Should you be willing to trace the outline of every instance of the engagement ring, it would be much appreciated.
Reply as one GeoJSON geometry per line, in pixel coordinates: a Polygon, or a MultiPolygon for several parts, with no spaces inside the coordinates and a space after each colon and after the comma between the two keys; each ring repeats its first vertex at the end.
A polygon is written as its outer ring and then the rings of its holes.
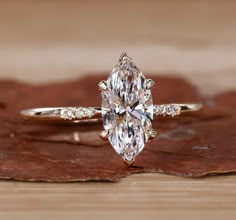
{"type": "Polygon", "coordinates": [[[143,149],[147,141],[156,137],[157,133],[152,128],[152,124],[154,116],[177,116],[184,112],[192,111],[196,111],[200,109],[202,105],[200,104],[153,104],[151,89],[154,87],[155,83],[152,79],[146,79],[143,74],[132,61],[130,57],[128,57],[126,53],[123,53],[120,58],[118,63],[112,71],[107,80],[101,81],[98,85],[102,98],[102,102],[101,107],[62,107],[29,109],[21,111],[21,115],[27,120],[39,121],[62,121],[76,123],[83,121],[102,119],[104,129],[100,135],[103,139],[108,139],[110,143],[115,150],[123,159],[126,164],[131,165],[134,161],[136,157],[143,149]]]}

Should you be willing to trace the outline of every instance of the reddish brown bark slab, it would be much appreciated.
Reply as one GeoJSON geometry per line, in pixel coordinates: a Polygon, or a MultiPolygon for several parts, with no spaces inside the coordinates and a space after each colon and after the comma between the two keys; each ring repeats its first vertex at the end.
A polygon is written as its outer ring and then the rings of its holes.
{"type": "Polygon", "coordinates": [[[58,106],[100,106],[101,100],[97,87],[97,83],[106,76],[89,76],[83,79],[71,82],[36,86],[10,81],[0,81],[0,179],[13,179],[27,181],[67,182],[76,181],[116,181],[129,174],[147,172],[159,172],[182,176],[199,177],[214,174],[232,173],[236,171],[236,127],[235,112],[236,106],[235,91],[218,95],[212,98],[201,97],[194,87],[180,78],[169,78],[159,77],[153,79],[158,83],[153,92],[154,102],[159,104],[172,102],[176,103],[201,102],[205,104],[203,110],[198,114],[175,118],[164,118],[154,121],[154,126],[159,134],[158,138],[148,143],[136,160],[134,166],[129,168],[123,164],[121,159],[115,152],[108,142],[101,141],[98,135],[102,128],[101,123],[94,124],[74,125],[65,124],[47,125],[25,124],[20,117],[19,111],[26,108],[58,106]]]}

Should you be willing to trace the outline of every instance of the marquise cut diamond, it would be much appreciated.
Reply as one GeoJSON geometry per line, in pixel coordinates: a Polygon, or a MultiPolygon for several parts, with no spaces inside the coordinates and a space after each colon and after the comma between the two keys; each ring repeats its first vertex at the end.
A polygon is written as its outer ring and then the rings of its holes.
{"type": "Polygon", "coordinates": [[[153,111],[153,104],[151,92],[147,85],[147,80],[141,72],[129,58],[121,61],[112,71],[107,80],[106,83],[107,88],[102,90],[102,113],[104,129],[110,132],[108,138],[115,151],[126,161],[129,162],[133,161],[138,154],[142,151],[152,129],[153,111]]]}

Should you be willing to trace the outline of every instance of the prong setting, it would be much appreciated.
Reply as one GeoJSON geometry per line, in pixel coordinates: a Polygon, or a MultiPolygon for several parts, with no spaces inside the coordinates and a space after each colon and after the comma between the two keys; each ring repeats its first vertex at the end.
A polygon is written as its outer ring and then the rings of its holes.
{"type": "Polygon", "coordinates": [[[123,159],[123,163],[124,162],[126,166],[130,167],[134,162],[135,160],[128,161],[128,160],[123,159]]]}
{"type": "Polygon", "coordinates": [[[146,85],[147,89],[151,89],[155,86],[155,82],[151,79],[147,79],[146,81],[146,85]]]}
{"type": "Polygon", "coordinates": [[[107,140],[108,138],[111,134],[112,133],[108,130],[104,130],[100,133],[100,137],[104,140],[107,140]]]}
{"type": "Polygon", "coordinates": [[[132,60],[127,54],[125,51],[124,53],[122,53],[119,59],[119,62],[122,63],[124,61],[130,61],[131,63],[132,60]]]}
{"type": "Polygon", "coordinates": [[[145,136],[146,140],[152,140],[156,138],[157,134],[157,132],[155,130],[151,129],[152,130],[145,131],[145,136]]]}
{"type": "Polygon", "coordinates": [[[104,80],[103,80],[99,82],[98,86],[100,91],[107,91],[108,89],[107,82],[104,80]]]}
{"type": "Polygon", "coordinates": [[[149,139],[151,140],[156,138],[157,136],[157,132],[154,130],[150,130],[149,133],[149,139]]]}

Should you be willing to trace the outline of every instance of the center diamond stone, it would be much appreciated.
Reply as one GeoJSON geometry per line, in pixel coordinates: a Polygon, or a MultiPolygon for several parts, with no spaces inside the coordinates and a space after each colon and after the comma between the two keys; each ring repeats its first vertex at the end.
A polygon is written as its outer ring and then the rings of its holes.
{"type": "Polygon", "coordinates": [[[130,59],[123,59],[112,71],[106,82],[106,89],[102,90],[102,111],[103,125],[108,134],[108,139],[115,150],[126,162],[132,162],[135,158],[142,150],[150,135],[152,129],[153,111],[153,103],[150,88],[146,85],[148,85],[147,81],[142,73],[130,59]]]}

